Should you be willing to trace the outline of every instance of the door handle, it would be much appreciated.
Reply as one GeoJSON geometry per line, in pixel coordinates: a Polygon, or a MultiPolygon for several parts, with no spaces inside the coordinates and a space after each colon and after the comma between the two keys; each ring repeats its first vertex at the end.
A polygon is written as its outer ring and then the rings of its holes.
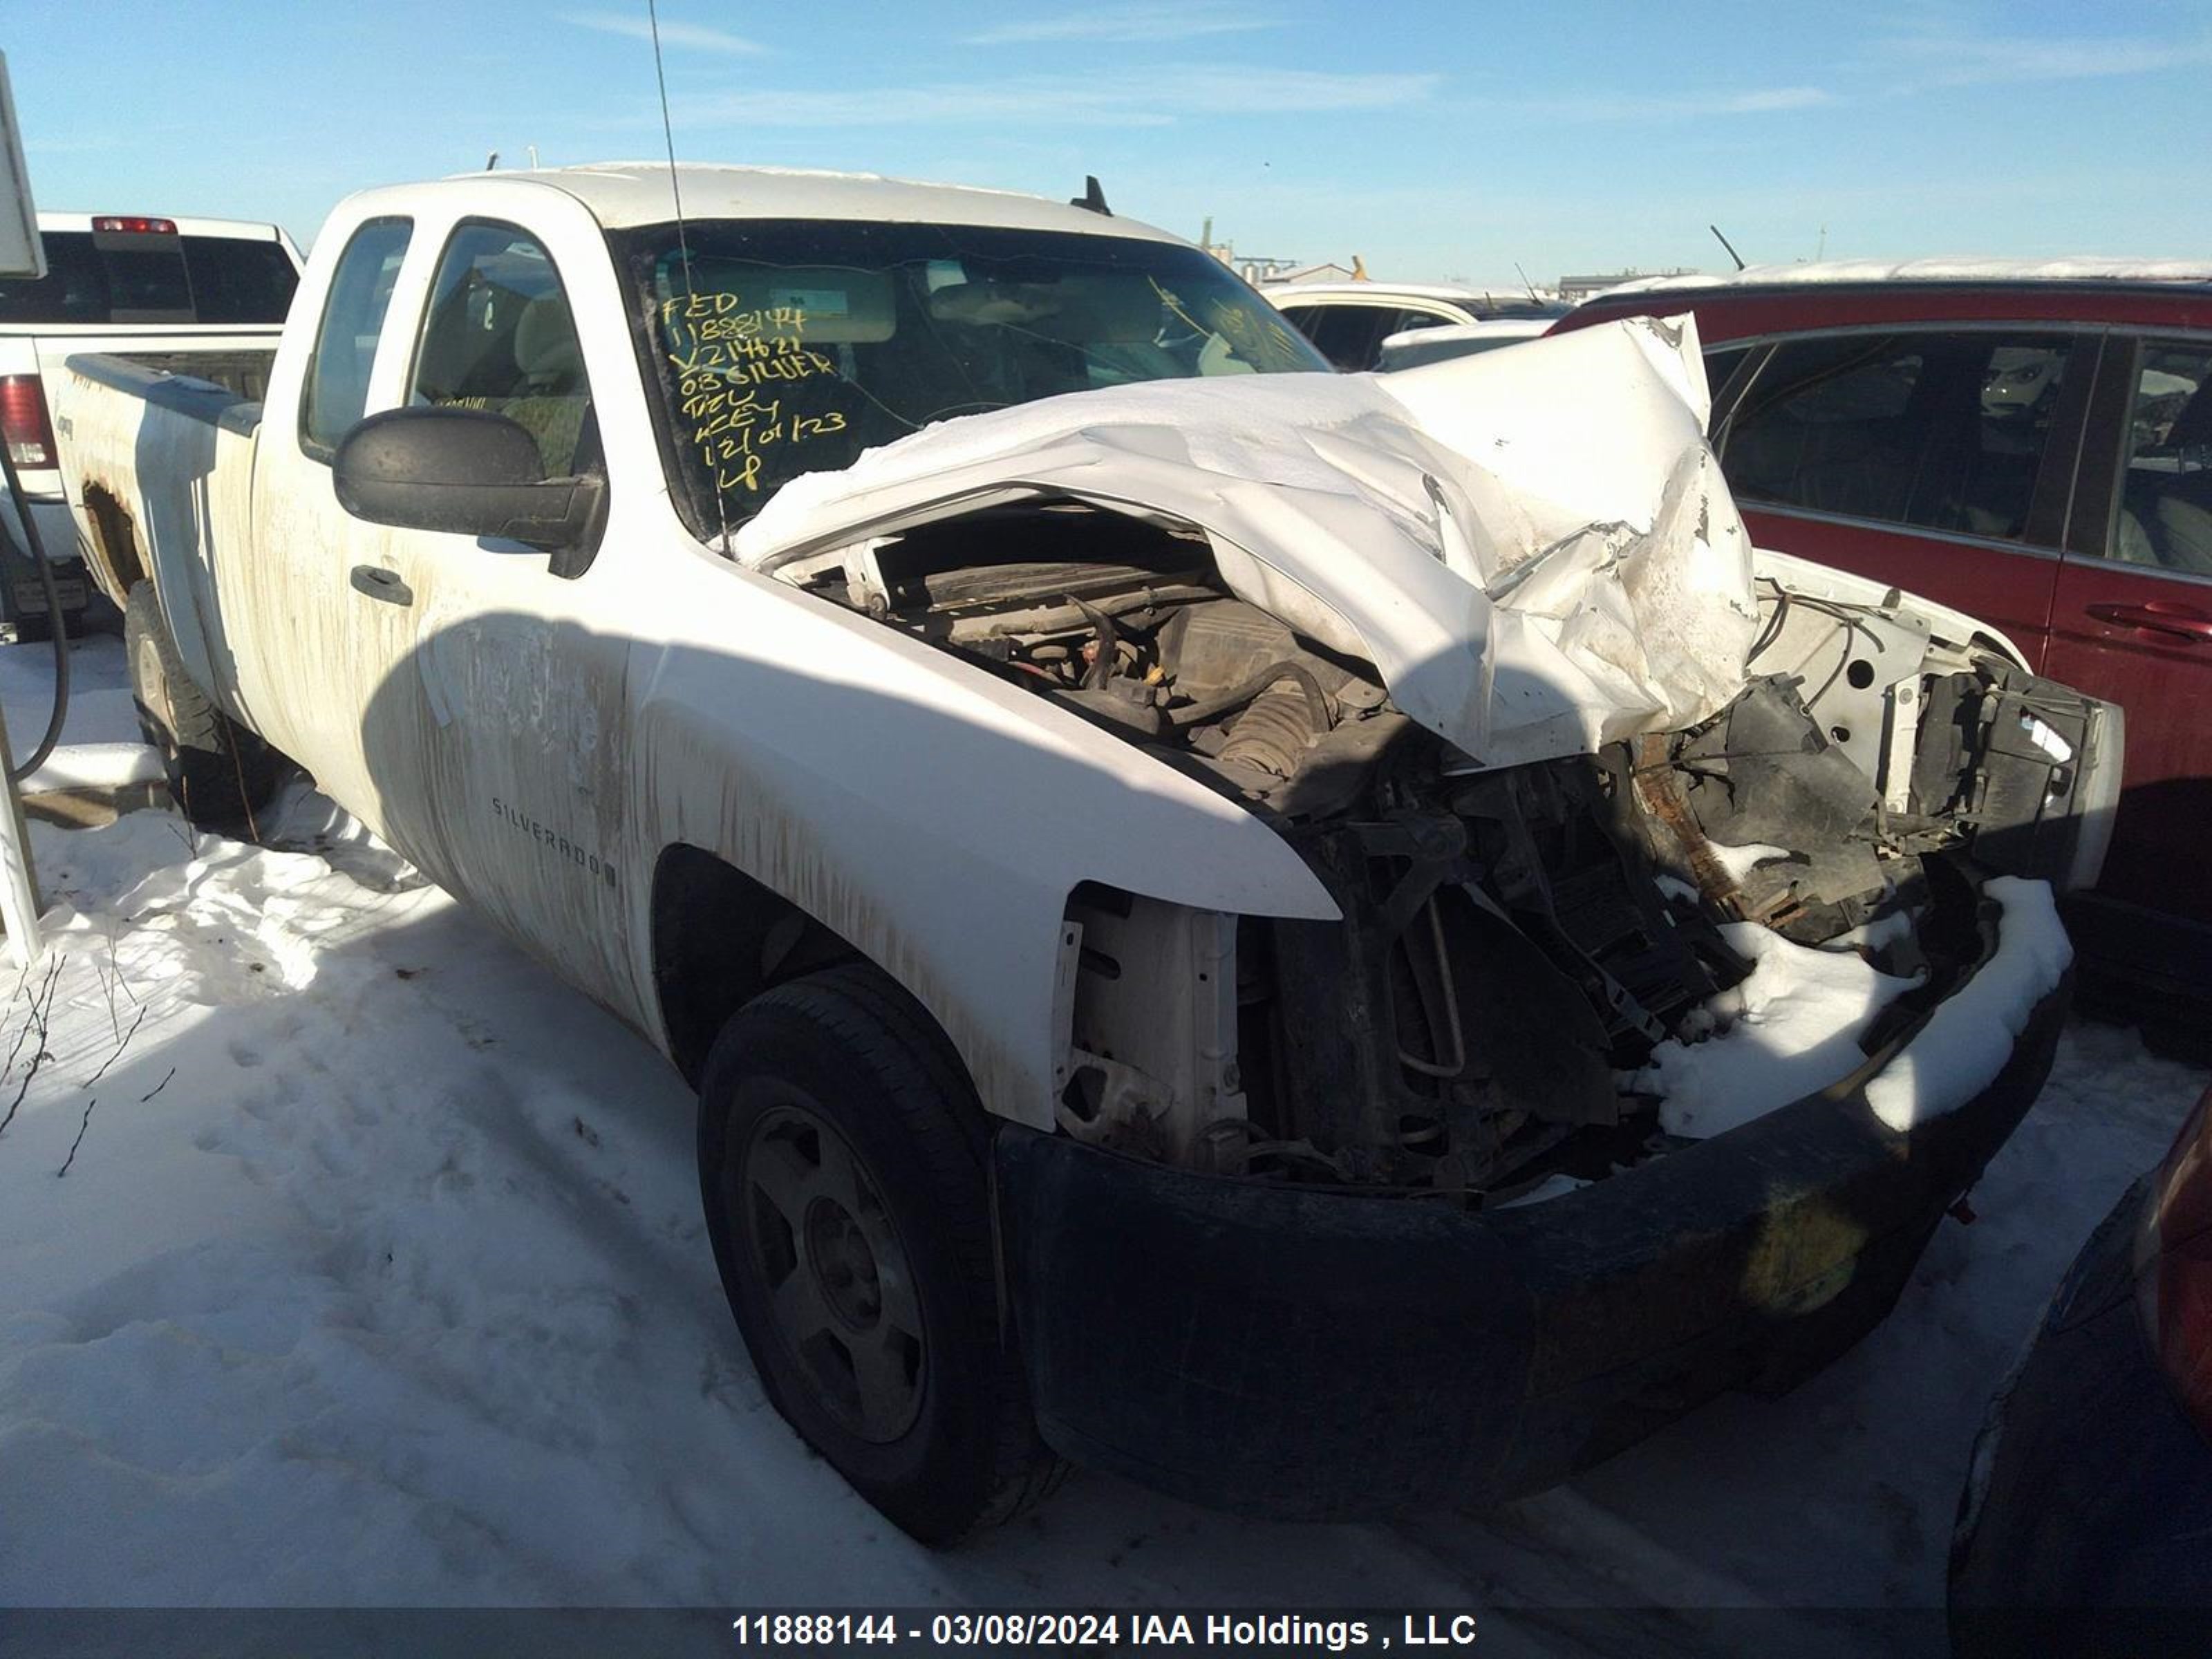
{"type": "Polygon", "coordinates": [[[2194,641],[2212,641],[2212,617],[2190,607],[2165,601],[2153,601],[2146,605],[2094,604],[2086,608],[2092,618],[2112,624],[2157,631],[2194,641]]]}
{"type": "Polygon", "coordinates": [[[411,605],[414,597],[410,588],[396,572],[384,568],[361,565],[352,568],[349,582],[356,590],[372,599],[404,606],[411,605]]]}

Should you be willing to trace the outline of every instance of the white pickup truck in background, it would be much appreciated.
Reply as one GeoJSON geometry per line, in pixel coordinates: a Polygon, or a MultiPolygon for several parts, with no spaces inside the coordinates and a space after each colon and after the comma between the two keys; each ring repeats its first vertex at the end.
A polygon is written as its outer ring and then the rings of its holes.
{"type": "Polygon", "coordinates": [[[1863,1334],[2042,1085],[2063,1011],[2067,951],[2045,889],[2094,876],[2120,764],[2114,711],[2039,678],[1972,619],[1750,546],[1705,438],[1707,393],[1693,327],[1651,319],[1382,377],[1340,374],[1218,261],[1174,237],[1081,203],[837,175],[708,167],[669,168],[611,166],[465,177],[350,198],[322,230],[259,404],[113,356],[80,355],[50,387],[95,580],[124,607],[136,691],[186,813],[248,834],[287,757],[404,854],[646,1036],[698,1087],[702,1200],[726,1291],[770,1400],[859,1491],[917,1537],[944,1541],[1042,1492],[1063,1456],[1249,1514],[1355,1516],[1490,1502],[1559,1480],[1727,1388],[1786,1389],[1863,1334]]]}
{"type": "MultiPolygon", "coordinates": [[[[87,352],[120,354],[151,369],[214,381],[247,398],[259,398],[301,267],[298,249],[276,225],[216,219],[42,211],[37,220],[48,270],[43,279],[0,279],[0,437],[9,447],[55,573],[65,617],[82,611],[90,596],[82,567],[79,529],[63,494],[57,451],[69,435],[51,417],[46,388],[68,356],[87,352]]],[[[0,501],[0,620],[15,624],[19,637],[42,637],[48,627],[47,600],[12,501],[0,501]]]]}

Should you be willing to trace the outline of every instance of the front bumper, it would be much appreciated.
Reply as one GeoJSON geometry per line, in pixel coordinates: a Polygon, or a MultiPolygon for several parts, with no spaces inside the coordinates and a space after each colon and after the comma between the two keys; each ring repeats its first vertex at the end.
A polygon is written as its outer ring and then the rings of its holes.
{"type": "Polygon", "coordinates": [[[1955,1647],[1961,1652],[2202,1652],[2212,1601],[2212,1448],[2184,1414],[2148,1349],[2136,1304],[2133,1248],[2149,1182],[2131,1187],[2069,1269],[2021,1366],[1994,1401],[1976,1448],[1950,1565],[1950,1607],[1955,1647]],[[2185,1624],[2152,1618],[2151,1609],[2192,1609],[2185,1624]]]}
{"type": "Polygon", "coordinates": [[[1011,1126],[997,1136],[995,1169],[1006,1283],[1043,1437],[1061,1455],[1188,1500],[1258,1517],[1346,1520],[1487,1504],[1547,1486],[1614,1453],[1727,1389],[1783,1392],[1850,1346],[1893,1305],[1935,1226],[2026,1113],[2048,1072],[2070,988],[2063,983],[2039,1003],[1998,1077],[1960,1109],[1899,1134],[1875,1119],[1860,1091],[1809,1097],[1730,1132],[1546,1203],[1469,1214],[1425,1200],[1353,1195],[1173,1170],[1011,1126]]]}

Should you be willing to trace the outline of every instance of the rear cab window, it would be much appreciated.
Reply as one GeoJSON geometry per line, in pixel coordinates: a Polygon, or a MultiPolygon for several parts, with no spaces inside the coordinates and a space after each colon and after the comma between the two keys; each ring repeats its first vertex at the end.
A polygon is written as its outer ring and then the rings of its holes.
{"type": "Polygon", "coordinates": [[[40,234],[49,270],[43,279],[0,281],[0,324],[92,325],[170,324],[281,324],[286,318],[298,277],[288,250],[274,240],[143,230],[44,231],[40,234]]]}

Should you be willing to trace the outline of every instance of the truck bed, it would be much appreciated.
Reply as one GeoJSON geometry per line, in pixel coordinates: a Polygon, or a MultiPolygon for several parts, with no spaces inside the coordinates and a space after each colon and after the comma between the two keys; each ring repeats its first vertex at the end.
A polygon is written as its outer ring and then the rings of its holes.
{"type": "Polygon", "coordinates": [[[99,591],[119,607],[137,581],[153,580],[180,654],[194,679],[222,701],[232,677],[215,672],[223,655],[210,648],[214,567],[227,548],[242,547],[249,526],[252,450],[263,405],[241,395],[239,387],[263,388],[274,351],[234,349],[191,356],[192,374],[166,372],[162,353],[71,355],[47,382],[60,444],[63,491],[76,517],[88,572],[99,591]],[[227,375],[227,385],[205,375],[227,375]]]}
{"type": "MultiPolygon", "coordinates": [[[[86,580],[119,605],[122,596],[100,578],[94,556],[95,529],[78,489],[64,482],[76,424],[59,406],[71,359],[90,356],[128,364],[151,378],[188,377],[219,386],[236,398],[257,401],[264,395],[281,328],[274,324],[221,327],[130,325],[88,326],[40,325],[0,329],[0,373],[32,374],[48,409],[56,450],[49,465],[22,467],[21,481],[47,553],[54,560],[64,611],[75,614],[84,605],[86,580]]],[[[25,617],[42,617],[47,602],[11,506],[0,517],[0,611],[20,626],[25,617]]]]}
{"type": "Polygon", "coordinates": [[[158,375],[185,377],[220,386],[242,400],[258,403],[265,396],[269,374],[276,352],[273,337],[266,347],[210,349],[198,351],[168,349],[125,349],[101,354],[120,359],[158,375]]]}

